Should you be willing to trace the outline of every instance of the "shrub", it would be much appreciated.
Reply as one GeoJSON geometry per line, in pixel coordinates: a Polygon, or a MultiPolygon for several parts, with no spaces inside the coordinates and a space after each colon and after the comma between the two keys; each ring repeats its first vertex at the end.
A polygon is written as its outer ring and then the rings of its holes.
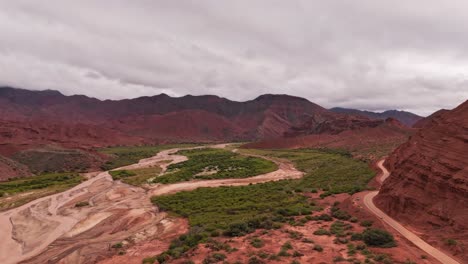
{"type": "Polygon", "coordinates": [[[360,225],[364,227],[369,227],[373,225],[373,221],[369,220],[365,220],[361,221],[360,225]]]}
{"type": "Polygon", "coordinates": [[[334,219],[328,214],[322,214],[314,218],[314,220],[328,221],[332,221],[334,219]]]}
{"type": "Polygon", "coordinates": [[[262,264],[266,263],[262,260],[254,256],[253,256],[249,258],[248,263],[249,264],[262,264]]]}
{"type": "Polygon", "coordinates": [[[290,242],[287,242],[283,244],[281,248],[285,250],[288,250],[293,249],[293,248],[290,242]]]}
{"type": "Polygon", "coordinates": [[[117,243],[113,245],[112,244],[112,248],[122,248],[123,247],[123,243],[121,242],[119,242],[117,243]]]}
{"type": "Polygon", "coordinates": [[[394,238],[391,234],[384,230],[378,229],[366,229],[362,234],[363,241],[369,246],[380,247],[385,247],[383,248],[391,247],[395,247],[396,245],[394,238]]]}
{"type": "Polygon", "coordinates": [[[338,209],[339,208],[333,207],[332,210],[332,216],[338,219],[343,220],[348,220],[352,217],[346,212],[338,209]]]}
{"type": "Polygon", "coordinates": [[[313,249],[316,251],[321,252],[323,251],[323,247],[319,245],[315,244],[317,245],[314,245],[313,249]]]}
{"type": "Polygon", "coordinates": [[[328,236],[332,234],[328,231],[322,228],[321,228],[317,230],[312,234],[320,236],[324,235],[328,235],[328,236]]]}
{"type": "Polygon", "coordinates": [[[253,247],[258,248],[260,248],[264,246],[264,244],[263,240],[262,240],[259,238],[253,238],[250,243],[253,247]]]}
{"type": "Polygon", "coordinates": [[[342,237],[345,236],[345,231],[353,228],[352,227],[350,224],[342,222],[343,221],[336,221],[331,225],[330,230],[330,232],[338,237],[342,237]]]}
{"type": "Polygon", "coordinates": [[[458,242],[456,240],[452,239],[447,239],[446,242],[447,245],[450,246],[454,246],[458,244],[458,242]]]}
{"type": "Polygon", "coordinates": [[[292,255],[294,257],[301,257],[305,255],[297,251],[294,251],[292,255]]]}
{"type": "Polygon", "coordinates": [[[142,264],[152,264],[156,262],[157,258],[155,257],[146,257],[148,258],[144,258],[142,261],[142,264]]]}
{"type": "Polygon", "coordinates": [[[226,255],[225,255],[221,253],[215,253],[211,256],[216,260],[221,261],[225,259],[226,259],[226,255]]]}

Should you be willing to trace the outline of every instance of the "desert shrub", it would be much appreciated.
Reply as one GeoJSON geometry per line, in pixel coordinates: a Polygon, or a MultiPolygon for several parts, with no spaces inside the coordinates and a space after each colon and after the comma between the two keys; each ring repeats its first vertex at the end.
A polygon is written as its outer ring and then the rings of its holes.
{"type": "Polygon", "coordinates": [[[286,242],[282,245],[281,249],[286,250],[288,250],[293,249],[293,248],[290,242],[288,242],[290,241],[286,242]]]}
{"type": "Polygon", "coordinates": [[[119,242],[117,243],[113,245],[112,244],[112,248],[122,248],[123,247],[123,243],[121,242],[119,242]]]}
{"type": "Polygon", "coordinates": [[[338,237],[342,237],[345,236],[345,232],[348,230],[352,229],[352,227],[350,224],[342,222],[343,221],[336,221],[331,225],[330,230],[330,232],[338,237]]]}
{"type": "Polygon", "coordinates": [[[455,246],[459,243],[455,240],[453,239],[447,239],[446,241],[446,245],[451,246],[455,246]]]}
{"type": "Polygon", "coordinates": [[[394,247],[397,245],[396,244],[392,235],[388,232],[384,230],[378,229],[366,229],[362,234],[363,241],[369,246],[380,247],[394,247]]]}
{"type": "Polygon", "coordinates": [[[251,245],[256,248],[260,248],[264,246],[264,244],[263,240],[260,240],[262,239],[255,237],[257,238],[253,238],[250,242],[251,245]]]}
{"type": "Polygon", "coordinates": [[[253,256],[249,258],[248,263],[249,264],[262,264],[266,263],[262,260],[254,256],[253,256]]]}
{"type": "Polygon", "coordinates": [[[325,235],[330,236],[328,235],[332,235],[331,234],[328,230],[321,228],[317,230],[312,234],[320,236],[325,235]]]}
{"type": "Polygon", "coordinates": [[[314,245],[313,250],[320,252],[324,251],[323,250],[323,247],[319,245],[315,244],[317,245],[314,245]]]}
{"type": "Polygon", "coordinates": [[[332,207],[331,212],[332,210],[332,216],[338,219],[343,220],[349,220],[351,217],[347,212],[343,211],[336,207],[332,207]]]}
{"type": "Polygon", "coordinates": [[[373,225],[373,221],[369,220],[364,220],[360,222],[360,225],[364,227],[371,227],[373,225]]]}
{"type": "Polygon", "coordinates": [[[157,258],[155,257],[146,257],[148,258],[144,258],[142,261],[142,264],[152,264],[156,262],[157,260],[157,258]]]}
{"type": "Polygon", "coordinates": [[[334,219],[328,214],[321,214],[321,215],[313,217],[314,220],[328,221],[332,221],[334,219]]]}
{"type": "Polygon", "coordinates": [[[362,233],[352,233],[351,236],[351,240],[354,241],[359,241],[363,240],[363,236],[362,233]]]}

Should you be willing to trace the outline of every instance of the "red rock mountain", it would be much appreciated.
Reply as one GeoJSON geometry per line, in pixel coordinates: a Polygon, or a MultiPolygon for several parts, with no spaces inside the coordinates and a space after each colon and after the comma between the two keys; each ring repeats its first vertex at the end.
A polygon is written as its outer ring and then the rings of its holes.
{"type": "MultiPolygon", "coordinates": [[[[397,148],[387,160],[385,165],[391,170],[391,175],[384,183],[379,194],[376,198],[377,205],[388,214],[422,232],[426,233],[430,241],[436,244],[441,243],[447,239],[455,239],[468,244],[468,100],[453,110],[439,111],[426,121],[421,128],[408,142],[397,148]]],[[[464,256],[468,257],[466,251],[464,256]]]]}
{"type": "Polygon", "coordinates": [[[10,88],[0,88],[0,154],[10,155],[19,149],[27,148],[33,145],[53,143],[61,146],[86,148],[100,146],[167,142],[222,141],[251,140],[278,137],[292,126],[300,124],[312,114],[328,111],[323,108],[302,98],[284,95],[264,95],[248,102],[237,102],[215,96],[188,96],[173,98],[163,94],[157,96],[115,101],[107,100],[103,101],[85,96],[65,96],[56,91],[33,91],[10,88]]]}
{"type": "Polygon", "coordinates": [[[372,160],[378,158],[387,154],[406,141],[413,132],[413,130],[404,126],[397,120],[390,118],[386,120],[374,120],[361,116],[354,116],[329,112],[318,115],[314,115],[301,125],[293,127],[284,133],[284,137],[279,139],[265,140],[244,145],[245,148],[320,148],[343,149],[352,153],[355,157],[372,160]]]}
{"type": "Polygon", "coordinates": [[[373,119],[380,120],[384,120],[388,118],[393,118],[397,120],[406,126],[413,127],[414,124],[423,119],[424,118],[420,116],[407,111],[389,110],[379,113],[377,112],[365,111],[354,109],[336,107],[329,110],[337,113],[342,113],[347,114],[363,116],[373,119]]]}

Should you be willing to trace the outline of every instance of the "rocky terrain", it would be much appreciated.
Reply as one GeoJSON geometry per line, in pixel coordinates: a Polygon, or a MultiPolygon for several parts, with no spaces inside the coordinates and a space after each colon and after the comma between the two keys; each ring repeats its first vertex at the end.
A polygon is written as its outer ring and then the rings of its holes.
{"type": "Polygon", "coordinates": [[[468,255],[466,248],[468,244],[468,209],[466,205],[468,201],[468,101],[452,110],[439,112],[432,116],[410,140],[395,150],[387,160],[386,165],[392,173],[385,183],[375,201],[378,207],[394,218],[422,233],[430,243],[444,247],[462,258],[467,259],[468,255]]]}
{"type": "Polygon", "coordinates": [[[333,119],[324,120],[314,116],[298,127],[293,127],[285,133],[283,138],[271,140],[265,140],[244,145],[245,148],[264,148],[268,149],[283,148],[317,148],[342,149],[351,152],[355,157],[362,158],[369,160],[374,160],[387,154],[407,140],[414,130],[404,126],[396,120],[390,118],[386,120],[372,120],[365,117],[355,116],[343,116],[333,119]]]}
{"type": "Polygon", "coordinates": [[[334,108],[328,109],[333,112],[340,113],[350,114],[354,115],[363,116],[373,119],[384,120],[388,118],[392,118],[396,119],[406,126],[411,127],[423,118],[420,116],[407,111],[389,110],[382,112],[377,112],[365,111],[354,109],[336,107],[334,108]]]}

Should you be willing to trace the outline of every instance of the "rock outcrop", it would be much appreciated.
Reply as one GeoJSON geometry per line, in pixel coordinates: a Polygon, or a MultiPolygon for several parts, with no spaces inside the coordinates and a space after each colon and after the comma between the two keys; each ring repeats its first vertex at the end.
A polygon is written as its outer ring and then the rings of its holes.
{"type": "Polygon", "coordinates": [[[421,129],[404,144],[396,149],[386,161],[386,165],[391,172],[391,176],[385,181],[375,202],[383,210],[396,219],[424,233],[435,243],[444,243],[440,240],[452,239],[468,241],[468,101],[450,111],[440,111],[425,121],[421,129]]]}
{"type": "Polygon", "coordinates": [[[328,109],[333,112],[340,113],[355,115],[364,116],[372,119],[383,120],[389,118],[393,118],[397,120],[406,126],[411,127],[418,122],[424,118],[411,112],[395,110],[388,110],[383,112],[379,112],[365,111],[354,109],[335,107],[335,108],[328,109]]]}

